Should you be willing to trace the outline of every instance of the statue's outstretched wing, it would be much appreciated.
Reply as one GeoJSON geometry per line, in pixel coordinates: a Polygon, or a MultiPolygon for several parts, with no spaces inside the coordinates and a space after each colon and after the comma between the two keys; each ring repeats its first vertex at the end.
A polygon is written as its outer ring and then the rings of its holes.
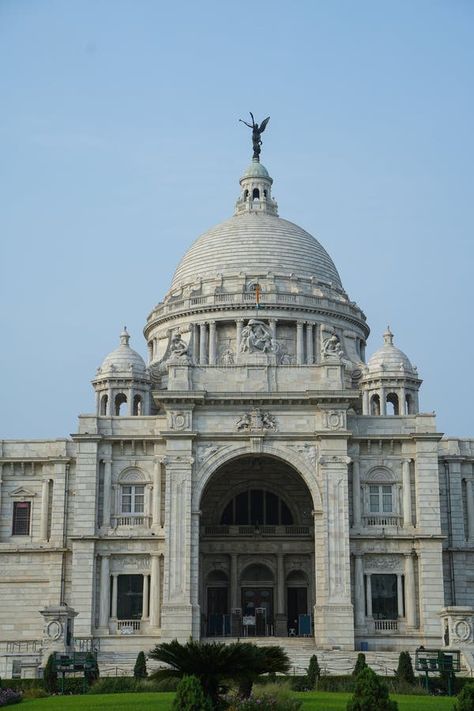
{"type": "Polygon", "coordinates": [[[260,125],[260,133],[263,133],[269,120],[270,120],[270,116],[269,116],[262,121],[260,125]]]}

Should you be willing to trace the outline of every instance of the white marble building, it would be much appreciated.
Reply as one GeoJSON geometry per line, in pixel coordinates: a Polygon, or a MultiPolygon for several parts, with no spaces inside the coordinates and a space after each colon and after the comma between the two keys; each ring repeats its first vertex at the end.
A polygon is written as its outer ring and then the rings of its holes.
{"type": "Polygon", "coordinates": [[[281,218],[271,194],[272,180],[262,164],[254,160],[240,180],[241,190],[233,217],[205,233],[189,248],[177,268],[167,295],[149,314],[144,331],[148,349],[148,364],[130,346],[126,329],[120,336],[120,346],[106,357],[92,381],[96,396],[95,413],[80,416],[76,434],[69,440],[1,441],[0,446],[0,675],[31,674],[52,649],[99,647],[101,661],[119,662],[164,639],[196,637],[278,637],[308,647],[308,635],[318,650],[393,650],[445,644],[471,649],[474,608],[474,441],[444,438],[437,432],[435,415],[419,412],[418,392],[422,381],[406,355],[395,346],[389,328],[380,347],[366,362],[365,351],[369,329],[363,311],[346,295],[334,263],[319,242],[301,228],[281,218]]]}

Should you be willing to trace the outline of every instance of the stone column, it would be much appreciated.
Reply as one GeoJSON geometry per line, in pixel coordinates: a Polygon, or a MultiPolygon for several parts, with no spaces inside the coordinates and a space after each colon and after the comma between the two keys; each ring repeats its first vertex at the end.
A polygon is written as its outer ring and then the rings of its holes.
{"type": "Polygon", "coordinates": [[[276,337],[276,333],[277,319],[269,319],[269,326],[273,340],[274,339],[275,341],[276,337]]]}
{"type": "Polygon", "coordinates": [[[306,363],[311,366],[314,362],[313,344],[314,340],[313,335],[313,325],[311,322],[307,322],[306,327],[306,363]]]}
{"type": "Polygon", "coordinates": [[[277,555],[277,593],[275,623],[275,636],[286,636],[288,633],[287,618],[285,614],[285,586],[284,563],[284,556],[280,551],[277,555]]]}
{"type": "Polygon", "coordinates": [[[134,394],[134,390],[131,386],[128,390],[128,412],[129,416],[133,416],[133,406],[134,394]]]}
{"type": "Polygon", "coordinates": [[[112,607],[111,616],[113,619],[117,619],[118,595],[118,573],[112,573],[112,607]]]}
{"type": "Polygon", "coordinates": [[[370,415],[369,394],[368,390],[364,390],[362,396],[362,414],[365,415],[370,415]]]}
{"type": "Polygon", "coordinates": [[[240,608],[241,606],[238,593],[238,555],[233,552],[230,556],[230,589],[231,611],[237,608],[240,608]]]}
{"type": "Polygon", "coordinates": [[[400,573],[397,573],[397,613],[399,618],[405,617],[404,616],[403,595],[402,576],[400,573]]]}
{"type": "Polygon", "coordinates": [[[108,555],[101,556],[100,573],[100,596],[99,619],[99,627],[103,628],[104,630],[108,628],[110,603],[110,556],[108,555]]]}
{"type": "Polygon", "coordinates": [[[169,449],[167,453],[165,543],[164,580],[162,610],[162,639],[175,639],[186,641],[191,635],[199,638],[200,620],[199,606],[192,596],[197,593],[199,564],[199,522],[198,513],[192,511],[191,503],[192,497],[192,467],[194,460],[191,455],[193,441],[181,439],[168,441],[169,449]]]}
{"type": "Polygon", "coordinates": [[[379,392],[380,404],[380,415],[385,417],[386,413],[386,393],[384,388],[380,388],[379,392]]]}
{"type": "Polygon", "coordinates": [[[150,603],[149,617],[150,619],[150,626],[154,628],[159,627],[160,609],[160,590],[161,586],[160,575],[160,556],[157,554],[152,554],[151,558],[150,603]]]}
{"type": "Polygon", "coordinates": [[[474,502],[473,483],[473,479],[466,479],[466,495],[467,511],[468,533],[468,542],[473,544],[474,540],[474,502]]]}
{"type": "Polygon", "coordinates": [[[217,344],[216,329],[216,323],[214,319],[209,322],[209,365],[216,365],[217,344]]]}
{"type": "Polygon", "coordinates": [[[402,474],[403,496],[403,523],[405,528],[412,527],[413,523],[412,511],[411,490],[410,463],[411,459],[404,459],[402,462],[402,474]]]}
{"type": "Polygon", "coordinates": [[[237,319],[236,322],[236,356],[235,360],[237,363],[240,355],[241,339],[241,338],[243,327],[243,323],[244,319],[237,319]]]}
{"type": "Polygon", "coordinates": [[[373,613],[372,612],[372,599],[371,578],[371,574],[367,574],[366,577],[366,589],[367,611],[367,617],[371,618],[373,613]]]}
{"type": "Polygon", "coordinates": [[[111,508],[112,486],[112,460],[107,458],[104,462],[104,470],[103,493],[103,509],[102,526],[105,528],[109,528],[111,524],[111,508]]]}
{"type": "Polygon", "coordinates": [[[298,321],[296,325],[296,361],[297,365],[302,365],[304,361],[304,338],[303,329],[304,325],[302,321],[298,321]]]}
{"type": "Polygon", "coordinates": [[[40,536],[41,540],[47,542],[48,540],[49,507],[50,479],[45,479],[42,483],[41,508],[40,531],[40,536]]]}
{"type": "Polygon", "coordinates": [[[356,628],[363,628],[365,625],[365,599],[364,582],[363,559],[362,555],[355,555],[355,624],[356,628]]]}
{"type": "Polygon", "coordinates": [[[407,626],[412,628],[416,627],[416,608],[415,585],[415,580],[414,559],[411,553],[405,556],[405,614],[407,626]]]}
{"type": "Polygon", "coordinates": [[[208,361],[207,354],[207,323],[203,322],[199,323],[200,331],[200,335],[199,358],[199,365],[206,365],[208,361]]]}
{"type": "Polygon", "coordinates": [[[353,527],[356,528],[360,527],[361,523],[361,497],[360,474],[359,461],[352,461],[352,485],[353,493],[352,491],[353,513],[353,527]]]}
{"type": "Polygon", "coordinates": [[[198,363],[198,345],[197,330],[197,326],[194,322],[192,325],[191,323],[190,340],[190,350],[191,358],[193,363],[198,363]]]}
{"type": "Polygon", "coordinates": [[[152,511],[152,527],[161,527],[161,460],[155,456],[154,460],[153,473],[153,488],[152,511]]]}
{"type": "Polygon", "coordinates": [[[332,647],[337,646],[343,649],[354,650],[354,611],[351,598],[351,573],[349,541],[348,465],[351,461],[347,456],[347,440],[321,436],[319,464],[317,472],[318,482],[324,504],[323,509],[315,514],[316,602],[314,611],[315,629],[315,637],[321,647],[332,647]]]}
{"type": "Polygon", "coordinates": [[[148,619],[149,615],[149,577],[148,573],[143,575],[143,585],[142,608],[142,615],[141,619],[144,620],[148,619]]]}
{"type": "Polygon", "coordinates": [[[106,414],[109,416],[113,416],[115,414],[114,407],[113,391],[112,388],[109,388],[107,394],[108,395],[107,410],[106,414]]]}

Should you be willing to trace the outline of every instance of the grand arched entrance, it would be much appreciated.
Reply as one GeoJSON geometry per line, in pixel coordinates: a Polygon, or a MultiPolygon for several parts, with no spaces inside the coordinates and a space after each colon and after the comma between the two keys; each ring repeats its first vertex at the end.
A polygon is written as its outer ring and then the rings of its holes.
{"type": "Polygon", "coordinates": [[[200,598],[202,635],[211,637],[230,636],[292,636],[312,634],[312,612],[315,601],[313,506],[311,494],[299,473],[286,462],[266,455],[239,457],[223,465],[214,473],[203,494],[201,504],[200,549],[200,598]]]}

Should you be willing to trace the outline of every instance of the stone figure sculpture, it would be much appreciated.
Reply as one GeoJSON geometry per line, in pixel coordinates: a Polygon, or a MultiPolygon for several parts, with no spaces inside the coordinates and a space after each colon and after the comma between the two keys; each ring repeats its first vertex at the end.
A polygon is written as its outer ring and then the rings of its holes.
{"type": "Polygon", "coordinates": [[[329,337],[323,340],[321,351],[321,355],[326,358],[327,357],[334,357],[340,359],[344,356],[344,351],[339,338],[335,333],[329,337]]]}
{"type": "Polygon", "coordinates": [[[261,135],[264,131],[270,119],[270,117],[265,118],[260,125],[256,123],[252,112],[249,112],[252,119],[252,125],[241,119],[238,120],[243,123],[247,126],[252,129],[253,157],[253,159],[259,161],[259,157],[260,155],[262,142],[261,135]]]}
{"type": "Polygon", "coordinates": [[[263,322],[256,319],[250,319],[247,324],[242,330],[240,348],[241,353],[264,352],[262,353],[276,352],[277,345],[268,326],[263,322]]]}
{"type": "Polygon", "coordinates": [[[188,346],[183,340],[180,332],[176,332],[171,336],[170,347],[170,358],[174,360],[180,360],[188,357],[188,346]]]}

